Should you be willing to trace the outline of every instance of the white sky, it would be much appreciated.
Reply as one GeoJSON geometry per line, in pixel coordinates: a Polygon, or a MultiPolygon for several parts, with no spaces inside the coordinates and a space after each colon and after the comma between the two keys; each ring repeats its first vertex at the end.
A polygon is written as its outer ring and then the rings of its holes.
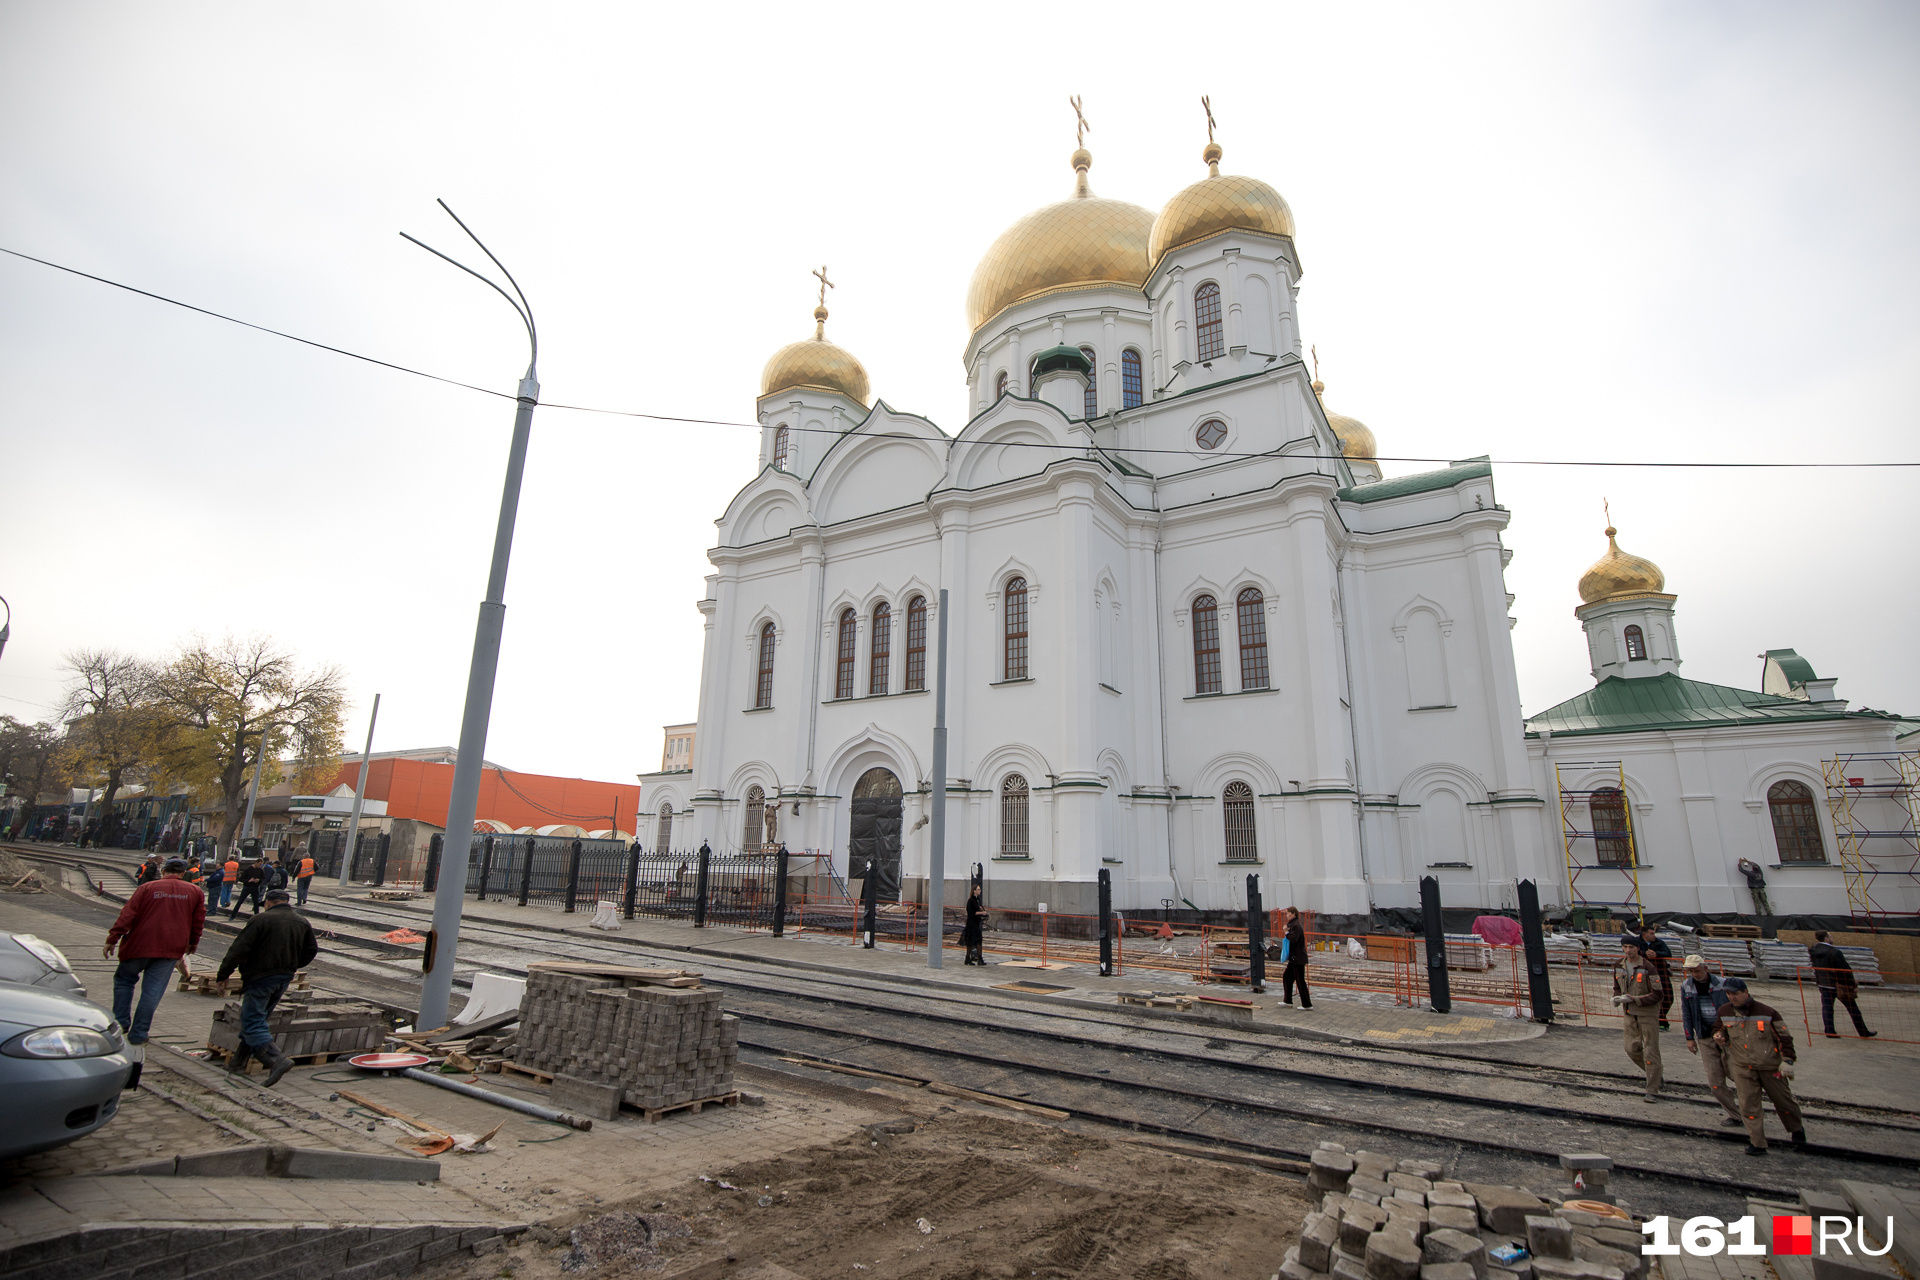
{"type": "MultiPolygon", "coordinates": [[[[513,268],[537,308],[545,400],[747,422],[766,356],[809,331],[816,265],[832,265],[830,336],[862,357],[878,396],[956,431],[964,422],[963,297],[975,261],[1005,224],[1070,190],[1071,94],[1085,95],[1095,190],[1154,208],[1202,174],[1200,93],[1212,94],[1228,169],[1272,181],[1297,214],[1305,337],[1319,348],[1331,405],[1372,425],[1385,455],[1616,460],[1915,460],[1920,371],[1920,9],[1909,4],[1111,5],[1061,15],[1029,6],[146,5],[12,2],[0,14],[0,244],[398,363],[510,391],[526,359],[519,323],[491,292],[398,239],[399,229],[475,258],[432,200],[445,197],[513,268]]],[[[62,652],[100,643],[158,655],[189,632],[261,631],[350,673],[356,747],[373,692],[384,693],[378,748],[453,743],[511,423],[511,405],[259,335],[13,259],[0,258],[0,591],[13,605],[13,637],[0,661],[0,710],[30,719],[58,700],[62,652]]],[[[1754,688],[1762,648],[1795,646],[1854,703],[1918,713],[1915,471],[1743,472],[1501,467],[1522,698],[1530,713],[1590,687],[1573,583],[1603,550],[1601,496],[1610,497],[1624,547],[1661,563],[1677,593],[1685,675],[1754,688]]],[[[756,432],[541,410],[535,423],[488,756],[522,770],[617,779],[658,766],[661,724],[693,718],[710,522],[754,469],[756,432]]]]}

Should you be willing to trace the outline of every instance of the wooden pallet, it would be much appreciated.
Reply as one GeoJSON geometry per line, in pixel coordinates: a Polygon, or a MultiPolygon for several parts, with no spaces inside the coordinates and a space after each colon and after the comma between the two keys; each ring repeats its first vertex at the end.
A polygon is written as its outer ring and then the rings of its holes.
{"type": "MultiPolygon", "coordinates": [[[[243,979],[236,975],[222,981],[216,979],[210,972],[179,976],[177,990],[204,995],[225,996],[238,994],[243,985],[243,979]]],[[[287,991],[306,991],[311,987],[305,971],[295,975],[288,987],[287,991]]]]}
{"type": "MultiPolygon", "coordinates": [[[[370,1050],[347,1051],[287,1056],[295,1066],[326,1065],[336,1061],[342,1061],[370,1050]]],[[[233,1052],[208,1044],[208,1061],[224,1063],[229,1059],[233,1052]]],[[[256,1065],[264,1066],[255,1055],[249,1059],[244,1073],[251,1074],[256,1065]]]]}
{"type": "Polygon", "coordinates": [[[1150,992],[1119,992],[1118,1003],[1148,1007],[1162,1007],[1183,1010],[1191,1009],[1195,998],[1188,996],[1163,996],[1150,992]]]}
{"type": "Polygon", "coordinates": [[[1722,923],[1709,923],[1699,926],[1703,936],[1717,938],[1759,939],[1762,935],[1759,926],[1722,923]]]}
{"type": "Polygon", "coordinates": [[[544,1084],[551,1084],[554,1078],[553,1074],[534,1069],[512,1061],[503,1059],[497,1065],[497,1070],[501,1072],[509,1072],[527,1077],[544,1084]]]}
{"type": "Polygon", "coordinates": [[[649,1123],[657,1123],[662,1117],[671,1113],[688,1110],[693,1114],[699,1114],[703,1107],[710,1105],[733,1107],[739,1104],[741,1096],[737,1090],[726,1094],[695,1100],[658,1109],[632,1108],[642,1114],[649,1123]]]}

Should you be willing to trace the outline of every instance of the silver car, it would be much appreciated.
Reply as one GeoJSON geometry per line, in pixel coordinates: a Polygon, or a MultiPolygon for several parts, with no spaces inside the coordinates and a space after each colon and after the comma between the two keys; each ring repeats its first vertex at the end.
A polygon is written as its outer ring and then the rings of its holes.
{"type": "Polygon", "coordinates": [[[0,1093],[8,1102],[0,1111],[0,1160],[54,1148],[87,1135],[110,1121],[136,1066],[110,1013],[84,1000],[40,987],[0,980],[0,1093]]]}
{"type": "Polygon", "coordinates": [[[58,948],[34,935],[0,931],[0,981],[22,983],[82,998],[86,998],[87,990],[74,973],[66,957],[58,948]]]}

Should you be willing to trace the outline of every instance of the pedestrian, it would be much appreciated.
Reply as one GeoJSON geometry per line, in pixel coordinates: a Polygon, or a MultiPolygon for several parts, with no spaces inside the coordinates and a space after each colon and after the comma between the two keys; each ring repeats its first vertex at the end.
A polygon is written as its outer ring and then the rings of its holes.
{"type": "Polygon", "coordinates": [[[1622,958],[1614,972],[1612,1003],[1621,1009],[1623,1016],[1623,1042],[1627,1056],[1645,1073],[1646,1103],[1658,1102],[1663,1082],[1663,1066],[1659,1042],[1659,1009],[1661,990],[1657,973],[1642,955],[1640,939],[1630,936],[1621,942],[1622,958]]]}
{"type": "Polygon", "coordinates": [[[1294,1002],[1294,991],[1297,983],[1300,997],[1300,1006],[1304,1011],[1313,1008],[1307,980],[1307,946],[1302,918],[1297,908],[1289,906],[1287,910],[1287,920],[1282,943],[1282,959],[1283,965],[1282,982],[1284,1003],[1291,1007],[1294,1002]]]}
{"type": "Polygon", "coordinates": [[[981,886],[976,883],[971,886],[965,909],[965,923],[963,927],[962,940],[965,947],[964,965],[984,965],[984,959],[982,955],[985,912],[983,907],[981,886]]]}
{"type": "Polygon", "coordinates": [[[1722,1120],[1723,1127],[1741,1127],[1744,1121],[1731,1080],[1725,1045],[1712,1037],[1719,1028],[1719,1008],[1726,1003],[1721,979],[1712,974],[1702,956],[1689,954],[1684,961],[1685,976],[1681,984],[1682,1026],[1689,1052],[1699,1057],[1709,1090],[1727,1113],[1722,1120]]]}
{"type": "Polygon", "coordinates": [[[297,901],[299,905],[305,905],[308,899],[309,890],[316,871],[315,859],[310,856],[304,856],[299,859],[296,869],[297,901]]]}
{"type": "Polygon", "coordinates": [[[1806,1146],[1805,1122],[1789,1087],[1797,1055],[1794,1044],[1778,1011],[1752,997],[1743,978],[1725,978],[1721,986],[1728,1000],[1721,1010],[1721,1027],[1715,1036],[1726,1046],[1749,1139],[1748,1156],[1766,1156],[1767,1146],[1763,1123],[1762,1095],[1773,1102],[1775,1111],[1794,1145],[1806,1146]]]}
{"type": "Polygon", "coordinates": [[[1672,952],[1668,944],[1657,936],[1657,927],[1643,919],[1639,930],[1643,957],[1649,962],[1659,979],[1662,987],[1662,996],[1659,1006],[1659,1028],[1664,1031],[1670,1029],[1669,1013],[1675,999],[1676,985],[1672,969],[1672,952]]]}
{"type": "Polygon", "coordinates": [[[256,1057],[270,1069],[264,1084],[273,1088],[293,1065],[273,1041],[267,1020],[297,971],[311,963],[317,955],[317,940],[309,922],[289,906],[289,894],[284,888],[268,891],[265,910],[254,916],[229,947],[218,968],[215,980],[224,982],[237,967],[242,977],[241,1043],[228,1063],[229,1072],[244,1073],[249,1056],[256,1057]]]}
{"type": "Polygon", "coordinates": [[[1828,931],[1821,930],[1814,933],[1815,944],[1809,949],[1809,958],[1820,995],[1824,1033],[1829,1038],[1839,1038],[1835,1029],[1834,1006],[1836,1000],[1846,1007],[1859,1038],[1874,1038],[1878,1033],[1868,1029],[1857,1002],[1857,983],[1850,963],[1840,949],[1830,943],[1828,931]]]}
{"type": "Polygon", "coordinates": [[[140,887],[159,878],[162,874],[159,859],[154,855],[149,855],[142,861],[135,874],[136,887],[140,887]]]}
{"type": "Polygon", "coordinates": [[[266,890],[267,870],[264,859],[251,859],[242,866],[239,872],[240,893],[235,900],[229,915],[230,920],[237,917],[241,909],[250,899],[253,903],[253,915],[258,916],[261,912],[263,900],[262,896],[266,890]]]}
{"type": "Polygon", "coordinates": [[[221,896],[219,906],[224,909],[229,905],[232,894],[239,881],[240,871],[240,862],[230,846],[228,855],[222,864],[223,875],[221,896]]]}
{"type": "Polygon", "coordinates": [[[197,950],[205,922],[207,900],[198,888],[183,881],[186,863],[178,858],[167,861],[158,879],[138,887],[128,899],[108,933],[103,950],[104,958],[112,958],[117,947],[121,956],[114,975],[113,1015],[126,1034],[136,1065],[126,1087],[136,1086],[152,1021],[166,990],[173,969],[183,956],[197,950]],[[136,1006],[135,987],[140,988],[136,1006]]]}

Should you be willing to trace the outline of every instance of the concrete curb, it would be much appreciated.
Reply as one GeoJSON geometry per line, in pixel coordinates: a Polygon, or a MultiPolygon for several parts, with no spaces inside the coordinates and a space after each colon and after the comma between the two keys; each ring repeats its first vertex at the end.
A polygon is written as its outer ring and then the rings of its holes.
{"type": "Polygon", "coordinates": [[[103,1171],[99,1176],[249,1177],[273,1177],[299,1179],[341,1179],[357,1181],[432,1181],[440,1178],[440,1164],[436,1160],[261,1144],[149,1161],[103,1171]]]}

